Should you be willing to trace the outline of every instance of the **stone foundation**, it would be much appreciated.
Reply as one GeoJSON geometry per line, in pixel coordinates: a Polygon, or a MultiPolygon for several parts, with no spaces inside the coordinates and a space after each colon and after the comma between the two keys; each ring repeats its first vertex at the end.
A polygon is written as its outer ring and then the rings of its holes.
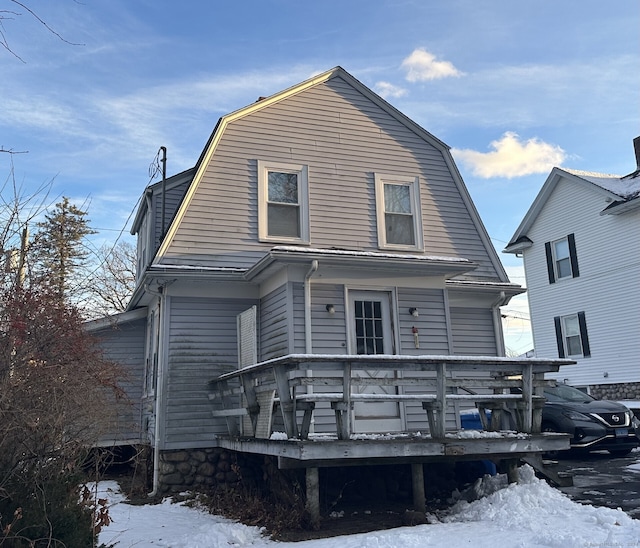
{"type": "Polygon", "coordinates": [[[590,385],[589,390],[590,394],[597,399],[610,400],[640,400],[640,383],[634,383],[603,384],[595,385],[590,385]]]}
{"type": "MultiPolygon", "coordinates": [[[[243,456],[220,448],[162,451],[159,466],[159,491],[163,494],[183,491],[189,489],[206,489],[221,486],[234,486],[241,480],[240,469],[242,464],[243,456]]],[[[242,476],[252,475],[249,468],[244,467],[242,476]]]]}

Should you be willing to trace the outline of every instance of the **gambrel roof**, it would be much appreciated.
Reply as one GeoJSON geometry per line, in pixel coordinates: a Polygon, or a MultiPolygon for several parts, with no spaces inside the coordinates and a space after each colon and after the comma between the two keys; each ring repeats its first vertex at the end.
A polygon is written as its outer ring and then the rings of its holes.
{"type": "Polygon", "coordinates": [[[547,202],[553,191],[560,181],[565,180],[572,181],[581,188],[601,193],[609,205],[601,211],[600,215],[616,215],[640,207],[640,172],[636,171],[626,176],[606,174],[554,167],[525,216],[504,250],[507,253],[516,253],[531,245],[531,241],[527,236],[528,232],[547,202]]]}
{"type": "Polygon", "coordinates": [[[500,280],[508,281],[506,274],[452,158],[449,146],[421,127],[340,67],[336,67],[269,97],[264,98],[220,118],[203,151],[194,169],[193,180],[151,264],[160,265],[173,243],[200,187],[209,166],[213,160],[217,150],[231,124],[253,114],[260,112],[311,89],[322,85],[336,78],[341,79],[424,142],[440,152],[449,172],[481,240],[488,255],[488,259],[500,280]]]}

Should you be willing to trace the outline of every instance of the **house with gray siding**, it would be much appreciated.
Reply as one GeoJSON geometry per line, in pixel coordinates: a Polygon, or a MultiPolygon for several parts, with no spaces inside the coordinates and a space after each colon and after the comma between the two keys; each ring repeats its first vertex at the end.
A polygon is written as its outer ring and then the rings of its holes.
{"type": "MultiPolygon", "coordinates": [[[[359,446],[358,436],[411,432],[420,439],[403,454],[417,463],[446,454],[468,455],[476,450],[471,439],[450,449],[444,432],[461,428],[459,412],[465,405],[503,403],[522,397],[500,392],[493,383],[500,377],[509,386],[524,382],[525,430],[535,438],[513,438],[494,452],[517,454],[540,450],[546,441],[530,417],[541,371],[559,367],[561,360],[538,362],[505,359],[499,308],[524,289],[509,281],[452,158],[448,147],[339,67],[220,118],[194,168],[147,187],[131,231],[138,239],[138,282],[127,314],[144,310],[146,329],[138,331],[141,375],[140,434],[154,448],[156,489],[162,489],[179,474],[172,462],[196,454],[193,471],[183,475],[184,485],[203,475],[196,463],[217,448],[275,456],[283,466],[294,461],[339,462],[334,450],[355,459],[396,457],[381,445],[359,446]],[[309,445],[307,439],[322,436],[356,444],[346,452],[334,444],[309,445]],[[474,397],[490,393],[480,402],[474,397]]],[[[553,444],[567,441],[557,435],[553,444]]]]}
{"type": "Polygon", "coordinates": [[[553,169],[504,251],[523,256],[536,357],[572,358],[577,362],[552,375],[560,380],[584,389],[596,397],[615,400],[640,399],[640,296],[637,285],[640,278],[639,243],[640,239],[640,137],[634,139],[636,170],[625,176],[558,168],[553,169]]]}

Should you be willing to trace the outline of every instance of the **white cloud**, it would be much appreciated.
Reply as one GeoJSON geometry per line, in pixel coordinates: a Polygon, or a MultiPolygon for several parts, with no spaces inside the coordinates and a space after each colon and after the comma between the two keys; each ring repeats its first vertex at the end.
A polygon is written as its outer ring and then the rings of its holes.
{"type": "Polygon", "coordinates": [[[440,79],[450,77],[458,77],[464,74],[448,61],[440,61],[431,53],[422,48],[417,48],[408,57],[403,60],[401,67],[407,71],[406,79],[410,82],[426,81],[440,79]]]}
{"type": "Polygon", "coordinates": [[[404,96],[407,94],[407,90],[403,88],[394,85],[388,82],[380,81],[375,84],[374,88],[377,93],[381,96],[385,98],[396,98],[404,96]]]}
{"type": "Polygon", "coordinates": [[[533,138],[526,141],[520,140],[518,135],[513,132],[506,132],[501,139],[491,142],[492,151],[485,153],[467,149],[451,149],[454,156],[471,169],[473,174],[481,178],[502,177],[511,178],[548,172],[555,166],[561,165],[567,156],[566,152],[558,146],[546,143],[537,138],[533,138]]]}

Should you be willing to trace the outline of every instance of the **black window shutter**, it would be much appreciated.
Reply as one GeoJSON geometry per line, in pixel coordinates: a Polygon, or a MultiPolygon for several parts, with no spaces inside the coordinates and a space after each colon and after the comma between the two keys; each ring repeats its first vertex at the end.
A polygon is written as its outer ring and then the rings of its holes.
{"type": "Polygon", "coordinates": [[[554,317],[555,328],[558,351],[559,358],[565,358],[566,356],[565,354],[564,343],[561,324],[561,320],[559,316],[554,317]]]}
{"type": "Polygon", "coordinates": [[[578,312],[578,318],[582,347],[582,352],[584,357],[590,357],[590,347],[588,337],[586,322],[585,313],[583,312],[578,312]]]}
{"type": "Polygon", "coordinates": [[[551,284],[555,283],[555,273],[554,268],[553,257],[551,247],[551,243],[546,241],[545,247],[547,266],[549,281],[550,285],[551,284]]]}
{"type": "Polygon", "coordinates": [[[575,237],[573,233],[568,235],[567,240],[568,238],[568,242],[572,271],[572,275],[574,278],[579,277],[579,272],[577,256],[575,241],[575,237]]]}

